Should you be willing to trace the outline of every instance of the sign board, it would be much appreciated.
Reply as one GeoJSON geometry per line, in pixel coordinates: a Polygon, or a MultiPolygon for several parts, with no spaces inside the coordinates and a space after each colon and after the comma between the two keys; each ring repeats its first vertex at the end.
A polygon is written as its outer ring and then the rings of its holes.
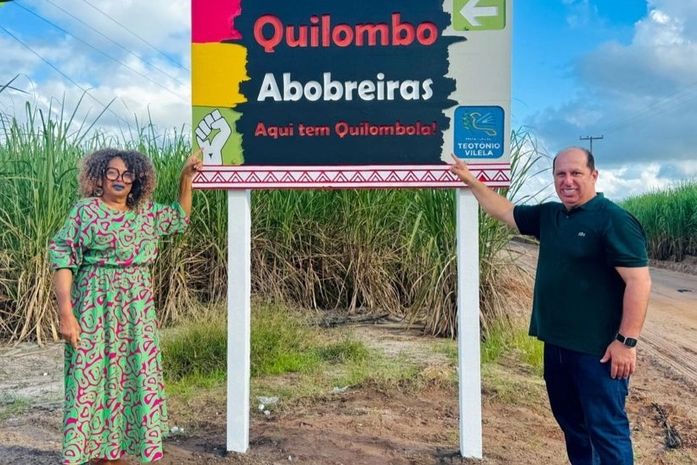
{"type": "MultiPolygon", "coordinates": [[[[193,141],[204,153],[204,170],[193,179],[195,188],[228,189],[228,332],[227,451],[245,452],[249,446],[251,243],[251,188],[464,187],[449,171],[451,152],[466,160],[476,177],[491,186],[509,185],[510,107],[511,0],[376,0],[359,4],[329,0],[304,0],[300,2],[277,2],[269,0],[192,0],[192,57],[193,141]]],[[[478,205],[471,191],[459,188],[456,195],[458,284],[457,291],[460,455],[482,458],[479,310],[478,205]]]]}
{"type": "Polygon", "coordinates": [[[280,2],[269,0],[192,0],[192,55],[193,141],[204,153],[204,170],[193,180],[196,188],[220,189],[400,187],[460,187],[462,183],[448,171],[452,152],[467,160],[480,179],[492,186],[509,185],[510,105],[510,30],[507,26],[506,0],[378,0],[362,3],[319,0],[280,2]],[[468,112],[473,121],[467,126],[462,114],[468,112]],[[475,108],[487,109],[479,118],[474,115],[475,108]],[[470,148],[497,145],[495,150],[470,148]]]}

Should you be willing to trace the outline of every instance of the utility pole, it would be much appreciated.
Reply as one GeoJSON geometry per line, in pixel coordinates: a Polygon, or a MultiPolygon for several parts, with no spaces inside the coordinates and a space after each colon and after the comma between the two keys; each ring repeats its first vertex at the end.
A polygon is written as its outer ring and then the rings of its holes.
{"type": "Polygon", "coordinates": [[[582,140],[586,140],[590,141],[590,147],[589,149],[592,154],[593,152],[593,140],[603,140],[604,136],[602,135],[600,136],[582,136],[578,139],[582,140]]]}

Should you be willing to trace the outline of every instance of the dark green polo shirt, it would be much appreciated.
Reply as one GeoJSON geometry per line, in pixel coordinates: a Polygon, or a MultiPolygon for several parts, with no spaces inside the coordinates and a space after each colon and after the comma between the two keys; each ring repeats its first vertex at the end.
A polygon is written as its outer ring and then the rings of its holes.
{"type": "Polygon", "coordinates": [[[645,233],[639,222],[629,213],[600,194],[584,204],[569,211],[560,203],[552,202],[534,206],[517,206],[514,210],[515,223],[522,234],[535,236],[540,242],[530,334],[546,342],[568,349],[601,356],[618,331],[622,315],[625,284],[614,267],[642,267],[648,264],[645,233]]]}

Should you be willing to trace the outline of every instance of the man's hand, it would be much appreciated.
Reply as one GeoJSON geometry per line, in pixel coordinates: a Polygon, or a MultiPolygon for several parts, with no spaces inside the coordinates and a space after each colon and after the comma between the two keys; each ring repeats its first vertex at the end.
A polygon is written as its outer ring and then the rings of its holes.
{"type": "Polygon", "coordinates": [[[454,161],[449,170],[465,183],[470,189],[481,206],[487,214],[513,228],[517,229],[513,212],[514,206],[510,201],[479,181],[468,168],[464,161],[451,154],[454,161]]]}
{"type": "Polygon", "coordinates": [[[454,174],[460,179],[468,185],[471,185],[473,180],[476,180],[468,168],[466,163],[461,159],[457,157],[453,154],[451,154],[454,162],[451,166],[450,171],[454,174]]]}
{"type": "Polygon", "coordinates": [[[618,341],[613,341],[607,348],[605,353],[600,362],[603,363],[611,362],[610,375],[612,379],[621,378],[627,379],[634,373],[636,366],[636,348],[630,348],[618,341]]]}

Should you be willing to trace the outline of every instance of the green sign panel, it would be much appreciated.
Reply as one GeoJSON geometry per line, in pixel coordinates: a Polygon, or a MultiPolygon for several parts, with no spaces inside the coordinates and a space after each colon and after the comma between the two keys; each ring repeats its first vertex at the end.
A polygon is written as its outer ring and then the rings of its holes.
{"type": "Polygon", "coordinates": [[[453,25],[454,29],[459,31],[480,30],[499,30],[505,28],[506,22],[505,0],[453,0],[453,25]]]}

